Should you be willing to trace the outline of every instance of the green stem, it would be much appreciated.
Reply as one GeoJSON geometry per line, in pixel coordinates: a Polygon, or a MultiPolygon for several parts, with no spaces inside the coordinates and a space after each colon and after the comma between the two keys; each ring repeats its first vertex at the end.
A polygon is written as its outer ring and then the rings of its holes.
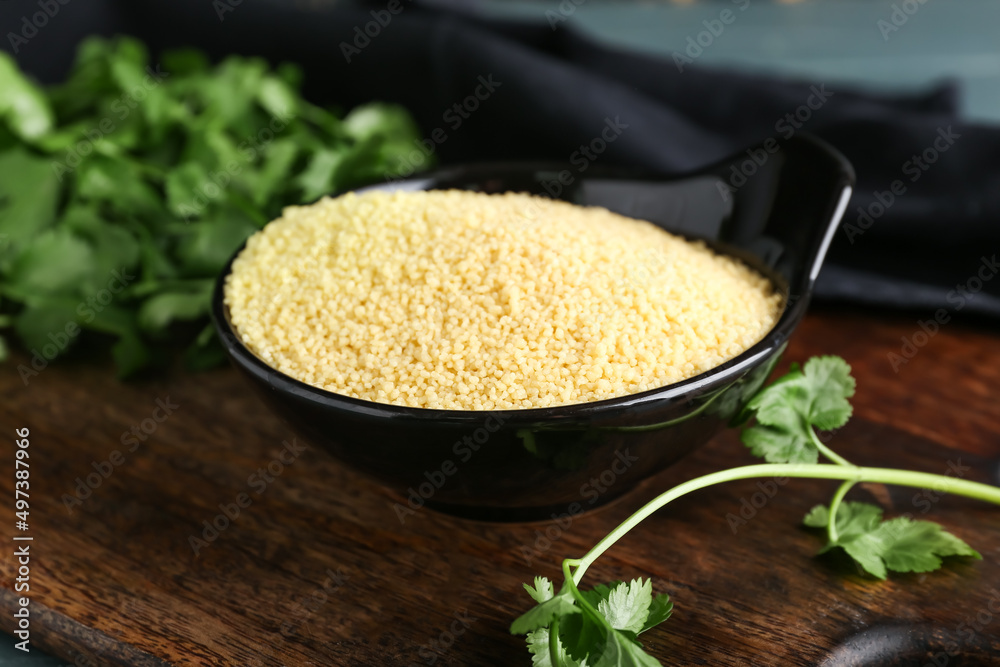
{"type": "Polygon", "coordinates": [[[690,480],[677,486],[658,496],[637,511],[599,542],[582,559],[568,559],[563,562],[563,570],[573,591],[579,583],[590,565],[622,537],[649,516],[672,501],[687,494],[713,485],[732,481],[764,477],[784,477],[845,480],[853,483],[870,482],[922,488],[935,488],[947,493],[952,493],[1000,505],[1000,487],[936,474],[887,468],[858,467],[840,464],[758,464],[720,471],[690,480]],[[576,567],[575,573],[570,571],[571,565],[576,567]]]}
{"type": "Polygon", "coordinates": [[[817,448],[821,454],[831,461],[842,466],[849,466],[853,465],[846,459],[835,452],[820,441],[815,431],[812,427],[808,427],[808,431],[810,436],[811,441],[817,448]]]}
{"type": "Polygon", "coordinates": [[[836,524],[836,517],[838,513],[840,504],[848,492],[856,483],[852,480],[847,480],[840,485],[835,494],[829,506],[829,516],[827,528],[829,541],[833,543],[837,542],[839,536],[836,524]]]}
{"type": "Polygon", "coordinates": [[[556,666],[560,664],[559,652],[558,650],[559,642],[558,636],[559,630],[559,616],[554,617],[549,626],[549,647],[550,661],[553,666],[556,666]]]}
{"type": "Polygon", "coordinates": [[[600,617],[599,613],[583,596],[579,590],[574,579],[570,568],[580,566],[584,561],[580,559],[565,559],[563,562],[563,570],[566,583],[570,590],[570,593],[585,612],[589,612],[596,617],[600,617]]]}

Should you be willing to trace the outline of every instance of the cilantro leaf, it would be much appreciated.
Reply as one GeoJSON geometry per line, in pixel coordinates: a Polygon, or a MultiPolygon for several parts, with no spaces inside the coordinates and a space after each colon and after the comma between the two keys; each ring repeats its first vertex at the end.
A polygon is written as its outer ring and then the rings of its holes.
{"type": "Polygon", "coordinates": [[[255,174],[252,198],[255,205],[263,207],[276,193],[280,193],[283,187],[287,187],[285,180],[295,161],[302,149],[293,139],[278,139],[271,144],[265,156],[263,163],[255,174]]]}
{"type": "Polygon", "coordinates": [[[613,629],[629,631],[637,634],[642,630],[649,615],[649,608],[653,601],[651,580],[640,578],[632,581],[628,584],[622,583],[612,589],[607,599],[600,602],[597,608],[605,617],[613,629]]]}
{"type": "Polygon", "coordinates": [[[565,589],[558,594],[536,606],[516,619],[512,624],[510,630],[511,634],[524,634],[548,626],[554,618],[579,614],[581,609],[576,605],[572,595],[565,589]]]}
{"type": "Polygon", "coordinates": [[[600,604],[608,599],[613,589],[624,583],[620,581],[614,581],[607,584],[599,584],[588,590],[581,590],[580,593],[588,603],[595,608],[598,608],[600,604]]]}
{"type": "Polygon", "coordinates": [[[793,428],[758,424],[744,430],[741,438],[743,442],[755,456],[764,458],[768,463],[798,463],[810,464],[818,462],[818,451],[808,438],[807,427],[797,427],[793,428]]]}
{"type": "Polygon", "coordinates": [[[80,330],[72,328],[79,323],[81,317],[78,311],[79,301],[76,297],[56,295],[38,295],[31,298],[13,319],[14,329],[28,350],[39,354],[44,358],[52,358],[68,350],[76,341],[76,336],[71,334],[80,330]]]}
{"type": "MultiPolygon", "coordinates": [[[[829,508],[825,505],[816,505],[806,515],[803,520],[803,525],[812,528],[826,528],[828,524],[829,512],[829,508]]],[[[838,519],[840,514],[838,511],[838,519]]]]}
{"type": "Polygon", "coordinates": [[[813,426],[822,430],[837,428],[846,423],[853,411],[848,400],[855,393],[855,382],[850,373],[850,367],[842,358],[834,356],[809,358],[801,372],[795,364],[788,374],[757,395],[751,402],[751,406],[756,408],[758,420],[768,424],[781,423],[787,416],[787,408],[791,408],[813,426]]]}
{"type": "Polygon", "coordinates": [[[161,211],[163,207],[161,197],[140,171],[128,161],[100,155],[93,155],[80,165],[76,182],[76,194],[83,200],[103,204],[123,214],[147,215],[161,211]]]}
{"type": "Polygon", "coordinates": [[[548,578],[540,576],[536,576],[534,582],[534,587],[526,583],[523,586],[530,596],[537,602],[541,604],[551,599],[555,596],[554,584],[548,578]]]}
{"type": "MultiPolygon", "coordinates": [[[[980,554],[967,545],[964,541],[947,532],[938,524],[926,521],[915,521],[905,516],[883,521],[881,508],[868,503],[850,502],[841,504],[837,514],[837,540],[829,542],[820,553],[840,547],[868,573],[880,579],[885,579],[889,570],[900,572],[931,572],[942,566],[942,557],[961,556],[981,558],[980,554]]],[[[830,511],[823,505],[810,511],[803,522],[809,527],[826,528],[830,511]]]]}
{"type": "Polygon", "coordinates": [[[107,287],[110,281],[116,280],[115,289],[127,287],[133,278],[130,272],[139,261],[140,243],[131,232],[122,226],[104,221],[95,208],[81,205],[74,205],[67,208],[59,222],[60,226],[70,231],[78,237],[87,241],[92,252],[91,270],[90,275],[82,278],[79,285],[83,293],[94,294],[107,287]]]}
{"type": "Polygon", "coordinates": [[[148,60],[148,51],[143,43],[134,39],[123,39],[115,42],[113,55],[109,59],[109,68],[112,81],[124,90],[132,90],[143,85],[143,81],[146,75],[144,69],[148,60]]]}
{"type": "Polygon", "coordinates": [[[265,76],[261,81],[257,89],[256,99],[267,112],[278,118],[286,118],[298,114],[299,104],[298,98],[286,82],[277,76],[265,76]]]}
{"type": "Polygon", "coordinates": [[[330,194],[335,188],[335,176],[338,168],[344,159],[344,155],[342,151],[326,149],[321,148],[313,153],[306,169],[299,176],[296,183],[302,190],[302,200],[312,202],[323,195],[330,194]]]}
{"type": "Polygon", "coordinates": [[[855,383],[848,364],[840,357],[813,357],[801,369],[794,363],[787,374],[759,392],[747,406],[755,412],[757,424],[743,431],[742,439],[754,454],[772,463],[816,463],[819,452],[813,441],[813,428],[825,430],[841,427],[849,418],[853,409],[848,400],[855,392],[855,383]]]}
{"type": "MultiPolygon", "coordinates": [[[[858,502],[846,502],[841,504],[838,510],[836,526],[840,542],[849,541],[875,530],[882,521],[883,511],[880,507],[868,503],[858,502]]],[[[806,526],[826,529],[829,518],[829,507],[822,505],[813,508],[804,520],[806,526]]],[[[820,553],[824,553],[838,545],[829,544],[820,553]]]]}
{"type": "Polygon", "coordinates": [[[370,103],[353,108],[343,121],[343,128],[345,132],[360,142],[384,137],[393,142],[401,142],[412,150],[413,134],[417,129],[411,117],[401,107],[380,103],[370,103]]]}
{"type": "Polygon", "coordinates": [[[59,196],[59,181],[49,161],[35,156],[22,148],[17,147],[0,154],[0,235],[10,244],[23,245],[31,241],[55,221],[59,196]]]}
{"type": "Polygon", "coordinates": [[[26,140],[37,139],[52,129],[53,122],[53,113],[43,93],[18,70],[16,62],[8,53],[0,52],[0,119],[17,135],[26,140]]]}
{"type": "Polygon", "coordinates": [[[190,227],[179,241],[177,248],[182,257],[180,265],[186,276],[213,276],[221,270],[234,252],[257,228],[253,222],[236,210],[226,207],[208,221],[190,227]]]}
{"type": "Polygon", "coordinates": [[[559,629],[562,642],[568,654],[572,659],[580,661],[587,660],[589,656],[598,653],[606,643],[608,635],[614,631],[603,615],[585,608],[577,607],[582,613],[562,618],[559,629]]]}
{"type": "Polygon", "coordinates": [[[539,605],[515,621],[510,631],[516,634],[526,633],[528,646],[534,665],[545,667],[553,665],[551,640],[555,642],[557,665],[561,667],[585,667],[589,665],[624,665],[651,666],[661,664],[644,653],[637,639],[638,634],[664,621],[670,614],[672,606],[667,595],[653,597],[651,580],[636,579],[628,583],[620,582],[599,585],[588,591],[578,591],[566,585],[559,594],[555,594],[553,585],[546,577],[535,577],[534,585],[524,584],[525,590],[539,605]],[[558,636],[553,639],[552,634],[554,620],[558,620],[558,636]]]}
{"type": "Polygon", "coordinates": [[[876,532],[872,534],[872,538],[880,540],[885,546],[882,551],[882,557],[888,569],[897,572],[927,572],[937,570],[942,564],[941,558],[954,556],[969,557],[981,560],[981,555],[961,539],[946,531],[937,523],[926,521],[916,521],[904,516],[884,522],[876,532]]]}
{"type": "Polygon", "coordinates": [[[64,227],[48,230],[37,237],[34,243],[24,248],[14,261],[7,277],[13,290],[25,300],[36,294],[76,294],[79,282],[92,274],[93,252],[89,245],[64,227]]]}
{"type": "Polygon", "coordinates": [[[850,367],[842,358],[834,356],[809,358],[804,367],[804,384],[808,387],[811,400],[808,413],[810,423],[819,430],[828,430],[838,428],[846,424],[852,413],[852,407],[848,399],[854,395],[856,386],[850,367]]]}
{"type": "Polygon", "coordinates": [[[602,652],[594,663],[594,667],[662,667],[660,662],[648,654],[632,640],[622,633],[613,631],[609,635],[602,652]]]}
{"type": "Polygon", "coordinates": [[[211,281],[206,280],[200,290],[191,292],[165,292],[155,295],[144,302],[138,312],[138,321],[140,328],[149,331],[154,331],[164,329],[175,320],[189,320],[196,319],[207,313],[210,305],[211,281]]]}
{"type": "Polygon", "coordinates": [[[541,628],[527,634],[528,649],[532,656],[532,666],[537,667],[588,667],[587,660],[577,661],[570,657],[563,646],[561,639],[557,636],[555,640],[557,644],[557,663],[553,664],[551,659],[550,640],[550,630],[546,628],[541,628]]]}
{"type": "Polygon", "coordinates": [[[646,620],[637,634],[641,634],[667,620],[671,615],[673,608],[673,604],[668,595],[664,594],[660,594],[653,598],[648,610],[648,615],[646,620]]]}
{"type": "Polygon", "coordinates": [[[942,564],[941,556],[970,556],[976,558],[982,557],[958,538],[944,531],[939,524],[923,521],[914,521],[905,516],[882,523],[872,531],[847,540],[838,540],[838,544],[868,572],[879,579],[886,579],[886,569],[901,572],[926,572],[938,569],[942,564]]]}
{"type": "Polygon", "coordinates": [[[207,185],[212,183],[206,169],[200,162],[189,161],[172,170],[167,176],[165,183],[166,201],[168,209],[176,216],[188,221],[194,218],[200,218],[206,202],[206,198],[202,196],[200,190],[207,185]]]}

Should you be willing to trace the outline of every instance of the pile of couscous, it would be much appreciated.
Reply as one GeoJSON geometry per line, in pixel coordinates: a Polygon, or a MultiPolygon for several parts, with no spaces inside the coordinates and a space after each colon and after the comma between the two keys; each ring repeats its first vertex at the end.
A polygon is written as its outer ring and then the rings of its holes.
{"type": "Polygon", "coordinates": [[[654,225],[595,208],[514,193],[495,195],[453,190],[443,191],[350,194],[292,208],[251,238],[234,263],[225,285],[225,301],[240,339],[270,366],[296,379],[336,393],[377,402],[425,408],[479,410],[545,407],[601,400],[672,384],[717,366],[758,342],[775,323],[782,301],[768,280],[739,261],[669,234],[654,225]]]}

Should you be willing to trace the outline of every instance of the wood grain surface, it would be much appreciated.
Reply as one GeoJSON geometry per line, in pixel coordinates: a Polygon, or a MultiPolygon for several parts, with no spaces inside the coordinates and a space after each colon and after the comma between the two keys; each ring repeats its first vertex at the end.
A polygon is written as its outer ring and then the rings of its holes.
{"type": "MultiPolygon", "coordinates": [[[[25,386],[15,370],[24,353],[0,369],[1,507],[12,508],[1,518],[0,629],[12,633],[16,608],[14,534],[31,535],[30,644],[82,665],[530,665],[522,638],[508,635],[509,622],[532,604],[520,585],[538,573],[557,579],[561,558],[583,555],[591,545],[657,491],[707,471],[752,461],[730,432],[622,499],[570,521],[511,525],[470,522],[423,510],[401,523],[391,507],[399,498],[314,449],[303,450],[230,369],[122,384],[104,364],[53,364],[25,386]],[[30,428],[31,529],[23,534],[13,528],[15,430],[30,428]],[[250,500],[235,519],[219,519],[220,505],[237,507],[241,498],[250,500]],[[101,479],[96,488],[74,488],[93,472],[101,479]],[[225,526],[216,536],[203,532],[205,521],[225,526]]],[[[790,481],[786,484],[733,483],[683,498],[633,532],[592,567],[584,583],[651,575],[655,590],[673,596],[675,617],[647,635],[646,647],[666,665],[995,665],[1000,644],[1000,509],[927,491],[866,485],[850,497],[879,500],[891,511],[940,521],[983,553],[983,561],[956,560],[938,574],[894,576],[884,583],[865,578],[836,558],[814,558],[821,541],[797,526],[808,508],[829,498],[835,482],[790,481]],[[726,515],[752,514],[742,501],[759,505],[745,524],[735,525],[726,515]]],[[[829,309],[811,314],[796,333],[784,364],[815,354],[841,354],[853,365],[858,382],[854,419],[829,441],[838,451],[859,462],[940,472],[957,469],[968,479],[1000,483],[1000,336],[958,324],[947,324],[894,373],[888,357],[919,329],[915,318],[829,309]]]]}

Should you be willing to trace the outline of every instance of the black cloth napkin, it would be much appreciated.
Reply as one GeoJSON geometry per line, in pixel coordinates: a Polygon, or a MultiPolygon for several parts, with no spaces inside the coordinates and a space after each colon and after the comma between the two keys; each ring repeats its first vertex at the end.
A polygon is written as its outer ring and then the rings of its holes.
{"type": "MultiPolygon", "coordinates": [[[[816,298],[912,309],[929,316],[943,308],[948,318],[973,313],[1000,319],[1000,128],[961,120],[956,86],[946,82],[919,94],[889,95],[821,79],[800,81],[703,67],[685,42],[670,47],[691,61],[632,53],[600,45],[541,7],[537,22],[503,21],[476,15],[475,10],[399,0],[360,4],[226,0],[152,0],[144,3],[101,1],[79,8],[66,4],[61,27],[55,21],[17,56],[23,67],[50,81],[63,75],[76,42],[87,32],[126,32],[142,38],[155,50],[184,45],[197,46],[220,58],[232,52],[300,63],[306,71],[306,94],[318,102],[350,106],[375,99],[401,103],[413,112],[426,136],[424,147],[442,164],[503,159],[590,160],[579,150],[611,126],[618,132],[593,159],[603,163],[640,166],[668,173],[690,170],[722,158],[756,141],[802,131],[818,135],[842,151],[857,168],[858,185],[817,285],[816,298]]],[[[0,3],[3,26],[17,21],[20,2],[0,3]]]]}

